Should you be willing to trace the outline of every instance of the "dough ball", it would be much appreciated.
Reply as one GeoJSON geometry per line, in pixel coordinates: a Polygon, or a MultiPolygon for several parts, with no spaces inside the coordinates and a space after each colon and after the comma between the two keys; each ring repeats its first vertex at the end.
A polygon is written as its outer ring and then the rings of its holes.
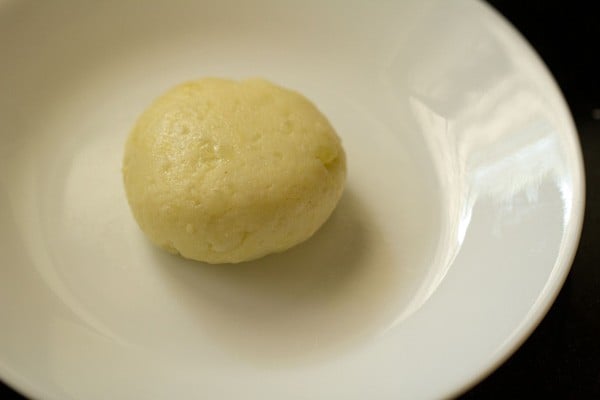
{"type": "Polygon", "coordinates": [[[252,79],[239,82],[221,79],[202,79],[177,86],[158,98],[139,118],[126,143],[123,167],[125,189],[132,212],[139,225],[152,242],[168,251],[187,258],[212,263],[236,263],[283,251],[309,238],[330,216],[342,194],[346,173],[345,155],[339,138],[330,124],[314,105],[300,94],[259,79],[252,79]]]}

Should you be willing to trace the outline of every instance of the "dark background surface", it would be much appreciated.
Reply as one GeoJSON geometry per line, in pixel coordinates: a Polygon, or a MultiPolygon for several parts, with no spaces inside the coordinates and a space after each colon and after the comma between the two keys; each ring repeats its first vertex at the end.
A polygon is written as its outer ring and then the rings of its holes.
{"type": "MultiPolygon", "coordinates": [[[[587,191],[586,202],[586,214],[581,241],[571,272],[555,303],[541,324],[526,342],[509,360],[490,376],[462,396],[461,399],[515,399],[528,398],[600,399],[600,241],[595,240],[600,234],[600,118],[600,14],[594,11],[599,0],[558,2],[535,0],[489,0],[529,41],[545,61],[563,91],[575,120],[578,129],[585,162],[587,191]]],[[[10,400],[25,399],[0,382],[0,398],[10,400]]]]}

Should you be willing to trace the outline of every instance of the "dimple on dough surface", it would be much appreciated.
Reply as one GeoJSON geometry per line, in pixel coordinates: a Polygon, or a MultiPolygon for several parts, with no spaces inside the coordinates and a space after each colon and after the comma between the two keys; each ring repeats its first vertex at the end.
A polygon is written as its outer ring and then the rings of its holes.
{"type": "Polygon", "coordinates": [[[213,263],[234,263],[254,259],[270,253],[283,251],[309,238],[327,219],[335,207],[343,190],[346,173],[345,155],[338,136],[328,121],[311,102],[299,94],[259,79],[252,79],[239,82],[221,79],[202,79],[177,86],[158,98],[139,118],[126,143],[123,170],[126,193],[132,212],[139,225],[152,242],[165,249],[191,259],[213,263]]]}

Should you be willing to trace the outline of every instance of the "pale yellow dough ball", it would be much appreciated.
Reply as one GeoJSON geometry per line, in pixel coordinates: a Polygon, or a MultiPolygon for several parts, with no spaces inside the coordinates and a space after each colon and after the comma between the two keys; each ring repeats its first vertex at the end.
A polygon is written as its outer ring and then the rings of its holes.
{"type": "Polygon", "coordinates": [[[346,173],[345,155],[338,136],[328,121],[311,102],[299,94],[259,79],[252,79],[239,82],[221,79],[204,79],[179,85],[157,99],[139,118],[126,143],[123,170],[126,193],[133,214],[139,225],[152,242],[172,253],[177,253],[186,258],[212,263],[236,263],[283,251],[309,238],[330,216],[342,194],[346,173]]]}

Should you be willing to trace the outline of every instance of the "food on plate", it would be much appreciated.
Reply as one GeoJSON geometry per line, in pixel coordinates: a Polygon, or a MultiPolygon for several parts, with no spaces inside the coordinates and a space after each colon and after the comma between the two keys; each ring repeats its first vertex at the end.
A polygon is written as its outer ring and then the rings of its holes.
{"type": "Polygon", "coordinates": [[[270,253],[281,252],[309,238],[330,216],[342,194],[346,176],[346,158],[340,139],[324,115],[308,100],[298,93],[259,79],[237,81],[209,78],[178,85],[161,96],[139,117],[126,143],[123,164],[123,177],[129,205],[139,226],[152,242],[164,249],[187,258],[212,263],[235,263],[255,259],[270,253]]]}

